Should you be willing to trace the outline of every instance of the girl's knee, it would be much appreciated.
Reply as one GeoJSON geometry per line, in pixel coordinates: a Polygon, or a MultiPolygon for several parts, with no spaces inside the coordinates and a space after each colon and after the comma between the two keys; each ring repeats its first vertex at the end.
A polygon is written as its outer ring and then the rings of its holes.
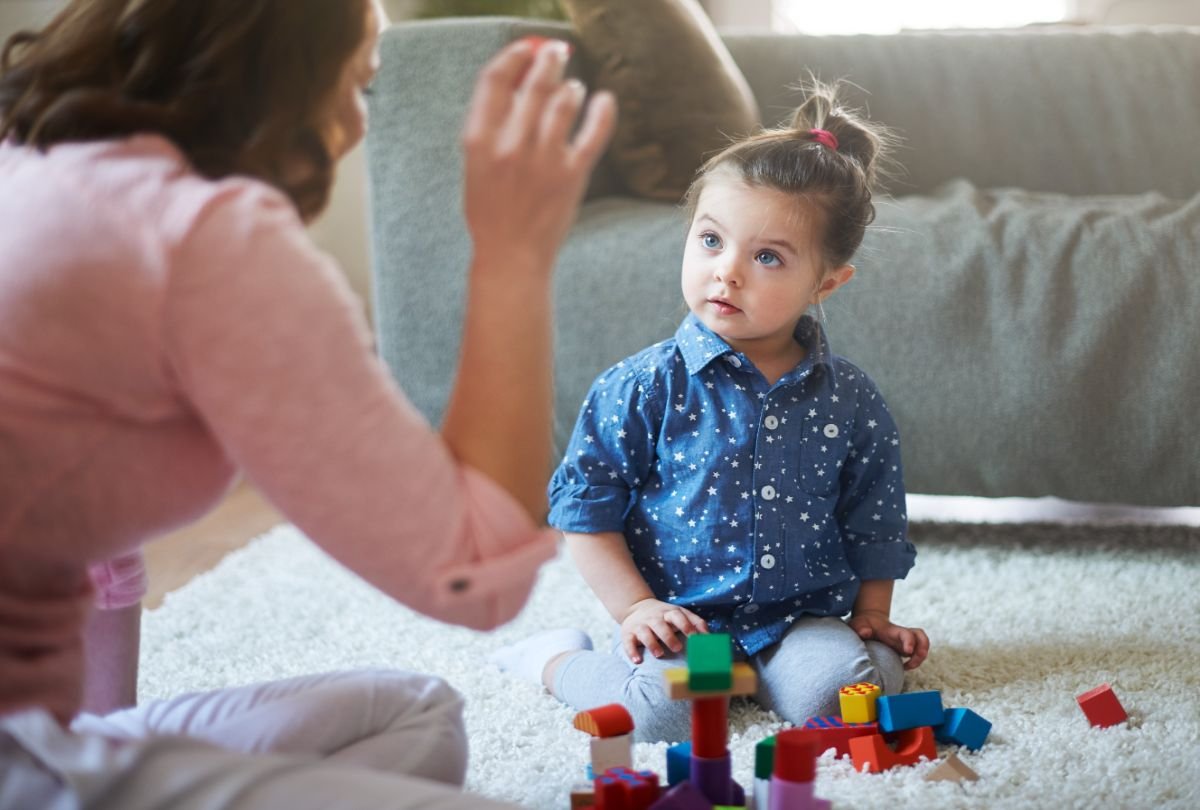
{"type": "Polygon", "coordinates": [[[677,743],[691,738],[691,705],[689,701],[669,699],[659,679],[634,675],[626,685],[623,702],[633,718],[635,727],[634,737],[637,742],[660,742],[677,743]]]}

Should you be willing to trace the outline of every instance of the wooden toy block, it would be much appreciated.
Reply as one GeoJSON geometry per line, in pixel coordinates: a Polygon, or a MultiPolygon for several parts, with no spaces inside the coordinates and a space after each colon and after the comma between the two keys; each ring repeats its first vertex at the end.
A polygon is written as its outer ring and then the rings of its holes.
{"type": "Polygon", "coordinates": [[[674,668],[666,670],[664,674],[668,695],[672,700],[694,699],[698,697],[712,697],[722,693],[728,696],[753,695],[757,688],[757,675],[747,662],[739,662],[732,665],[732,686],[724,692],[696,691],[689,687],[689,670],[685,668],[674,668]]]}
{"type": "Polygon", "coordinates": [[[978,774],[968,766],[954,753],[950,753],[941,763],[923,778],[927,781],[978,781],[978,774]]]}
{"type": "Polygon", "coordinates": [[[1127,720],[1127,714],[1115,693],[1109,684],[1105,683],[1076,697],[1077,701],[1091,725],[1095,727],[1106,727],[1118,724],[1127,720]]]}
{"type": "Polygon", "coordinates": [[[665,793],[652,805],[650,810],[714,810],[713,806],[698,788],[688,781],[683,781],[674,786],[665,793]]]}
{"type": "Polygon", "coordinates": [[[690,741],[686,741],[667,748],[667,774],[668,784],[673,786],[689,778],[690,770],[690,763],[692,752],[692,746],[690,741]]]}
{"type": "Polygon", "coordinates": [[[732,643],[730,635],[725,633],[695,634],[688,637],[686,651],[689,689],[696,692],[723,692],[732,688],[732,643]]]}
{"type": "Polygon", "coordinates": [[[695,756],[707,758],[718,758],[728,753],[727,743],[729,698],[723,695],[714,697],[696,698],[692,700],[692,751],[695,756]]]}
{"type": "Polygon", "coordinates": [[[593,808],[595,805],[595,795],[593,783],[587,783],[573,786],[570,793],[571,810],[581,810],[584,808],[593,808]]]}
{"type": "Polygon", "coordinates": [[[879,686],[865,682],[843,686],[839,691],[839,700],[842,720],[849,723],[865,723],[877,721],[876,700],[882,693],[879,686]]]}
{"type": "Polygon", "coordinates": [[[964,708],[945,709],[943,724],[933,727],[937,742],[945,744],[955,744],[967,747],[970,751],[977,751],[982,747],[990,731],[992,724],[970,709],[964,708]]]}
{"type": "Polygon", "coordinates": [[[595,810],[647,810],[659,798],[660,788],[657,775],[650,771],[634,771],[628,767],[610,768],[594,780],[594,787],[596,799],[595,810]]]}
{"type": "Polygon", "coordinates": [[[802,730],[793,728],[782,731],[776,735],[775,752],[772,775],[787,782],[799,783],[810,782],[815,778],[816,769],[817,747],[818,743],[802,730]]]}
{"type": "Polygon", "coordinates": [[[602,774],[611,769],[622,767],[627,768],[632,768],[632,734],[627,734],[616,737],[593,737],[590,741],[591,763],[592,773],[597,775],[602,774]]]}
{"type": "Polygon", "coordinates": [[[901,730],[895,750],[891,749],[881,734],[855,738],[849,741],[850,751],[855,770],[861,772],[879,773],[896,766],[916,764],[922,756],[930,760],[936,759],[936,747],[932,726],[901,730]]]}
{"type": "Polygon", "coordinates": [[[755,747],[755,778],[761,780],[769,779],[774,770],[774,762],[777,740],[777,735],[773,735],[758,742],[755,747]]]}
{"type": "Polygon", "coordinates": [[[596,708],[579,712],[574,719],[574,727],[595,737],[615,737],[630,733],[634,730],[634,721],[628,710],[622,704],[609,704],[596,708]]]}
{"type": "Polygon", "coordinates": [[[932,727],[942,724],[944,720],[944,711],[940,691],[926,691],[879,697],[876,701],[879,729],[884,732],[894,732],[927,726],[932,727]]]}
{"type": "Polygon", "coordinates": [[[838,757],[850,755],[849,742],[853,738],[880,733],[877,722],[859,724],[845,723],[841,718],[834,716],[814,717],[808,719],[802,729],[817,745],[818,755],[833,747],[838,757]]]}

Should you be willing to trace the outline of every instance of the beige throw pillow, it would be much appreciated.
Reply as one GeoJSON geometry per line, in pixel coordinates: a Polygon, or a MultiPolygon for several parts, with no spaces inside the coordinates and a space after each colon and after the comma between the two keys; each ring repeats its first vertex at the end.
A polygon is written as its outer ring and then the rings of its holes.
{"type": "Polygon", "coordinates": [[[632,194],[672,202],[680,200],[704,159],[736,138],[757,130],[760,119],[756,103],[748,84],[697,0],[560,0],[578,34],[582,59],[586,59],[596,87],[613,91],[619,100],[619,120],[607,161],[632,194]]]}

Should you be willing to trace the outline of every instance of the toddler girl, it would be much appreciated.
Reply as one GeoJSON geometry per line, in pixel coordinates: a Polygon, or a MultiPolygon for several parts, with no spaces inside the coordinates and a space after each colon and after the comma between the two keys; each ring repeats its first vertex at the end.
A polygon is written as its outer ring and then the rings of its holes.
{"type": "Polygon", "coordinates": [[[737,656],[749,661],[759,675],[758,701],[793,723],[838,712],[837,690],[845,684],[871,680],[890,695],[902,687],[904,669],[918,666],[928,653],[926,634],[890,621],[891,586],[912,567],[916,553],[906,536],[905,499],[896,427],[875,385],[859,368],[831,352],[820,324],[807,314],[853,277],[850,262],[874,216],[872,191],[887,141],[883,129],[838,106],[836,89],[817,84],[788,128],[766,131],[730,146],[704,164],[686,198],[691,221],[682,267],[682,291],[690,312],[673,337],[623,360],[597,378],[585,400],[567,452],[550,485],[550,524],[564,532],[573,560],[620,627],[611,653],[592,652],[590,639],[579,630],[551,630],[499,651],[492,659],[503,668],[539,681],[578,710],[619,701],[632,711],[640,740],[677,740],[689,737],[689,704],[666,698],[662,671],[685,664],[683,635],[715,631],[731,634],[737,656]]]}

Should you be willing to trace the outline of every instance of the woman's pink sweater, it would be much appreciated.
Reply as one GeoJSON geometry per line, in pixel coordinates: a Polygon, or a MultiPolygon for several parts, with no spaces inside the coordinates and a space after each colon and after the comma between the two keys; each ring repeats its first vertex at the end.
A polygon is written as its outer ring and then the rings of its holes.
{"type": "Polygon", "coordinates": [[[513,617],[523,604],[540,564],[555,553],[554,534],[536,527],[517,503],[489,479],[455,461],[440,438],[408,402],[374,354],[359,303],[330,259],[315,249],[285,195],[247,177],[212,182],[194,173],[174,145],[154,135],[118,141],[63,145],[44,153],[11,145],[0,146],[0,550],[90,566],[101,604],[114,608],[136,602],[144,587],[139,545],[198,517],[221,499],[239,469],[299,528],[334,557],[395,598],[433,617],[484,629],[513,617]]]}

